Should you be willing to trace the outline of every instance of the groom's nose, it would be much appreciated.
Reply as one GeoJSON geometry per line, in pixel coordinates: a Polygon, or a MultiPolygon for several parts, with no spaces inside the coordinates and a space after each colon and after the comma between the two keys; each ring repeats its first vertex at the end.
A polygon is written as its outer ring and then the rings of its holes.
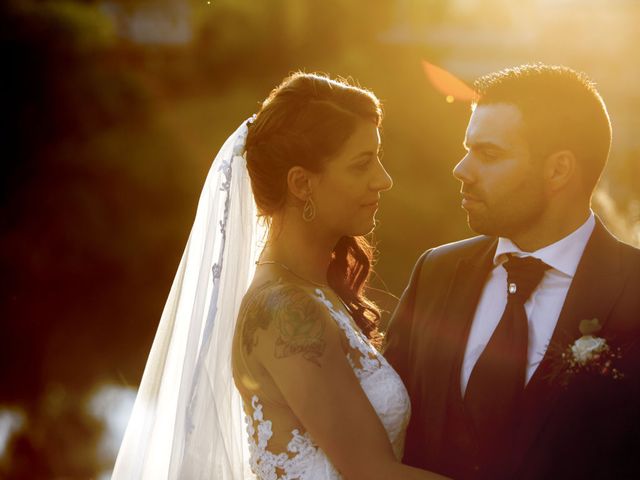
{"type": "Polygon", "coordinates": [[[467,153],[458,163],[454,168],[452,172],[455,178],[462,182],[466,184],[473,183],[473,177],[471,172],[470,163],[470,153],[467,153]]]}

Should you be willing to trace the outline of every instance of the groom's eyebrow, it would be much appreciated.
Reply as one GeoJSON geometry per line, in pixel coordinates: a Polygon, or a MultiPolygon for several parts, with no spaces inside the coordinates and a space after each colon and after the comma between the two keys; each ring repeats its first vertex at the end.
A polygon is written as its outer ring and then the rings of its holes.
{"type": "Polygon", "coordinates": [[[477,150],[482,150],[493,149],[502,151],[506,151],[506,148],[502,146],[492,142],[473,142],[469,143],[465,140],[463,143],[463,147],[468,151],[472,149],[477,150]]]}

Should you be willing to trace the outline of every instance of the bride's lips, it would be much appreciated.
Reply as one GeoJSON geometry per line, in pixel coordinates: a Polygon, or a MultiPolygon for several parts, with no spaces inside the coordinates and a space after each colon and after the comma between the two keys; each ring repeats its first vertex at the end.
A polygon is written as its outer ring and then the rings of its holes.
{"type": "Polygon", "coordinates": [[[377,209],[379,206],[379,199],[371,202],[360,205],[364,208],[368,208],[377,209]]]}
{"type": "Polygon", "coordinates": [[[361,208],[369,210],[375,211],[378,209],[379,205],[379,203],[377,202],[372,202],[374,203],[365,204],[361,206],[361,208]]]}

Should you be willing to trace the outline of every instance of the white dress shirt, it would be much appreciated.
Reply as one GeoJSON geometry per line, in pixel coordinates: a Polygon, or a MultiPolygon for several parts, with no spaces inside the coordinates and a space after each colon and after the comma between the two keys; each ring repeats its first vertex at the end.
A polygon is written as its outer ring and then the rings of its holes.
{"type": "Polygon", "coordinates": [[[540,283],[524,305],[528,320],[528,362],[526,376],[527,384],[544,356],[554,330],[568,291],[585,248],[595,226],[594,215],[592,211],[586,222],[573,232],[559,241],[533,252],[522,252],[511,240],[500,237],[494,257],[494,267],[487,279],[476,310],[467,343],[461,373],[461,391],[464,396],[471,372],[498,324],[507,303],[507,273],[503,266],[507,254],[513,254],[520,257],[532,256],[541,260],[551,267],[545,273],[540,283]]]}

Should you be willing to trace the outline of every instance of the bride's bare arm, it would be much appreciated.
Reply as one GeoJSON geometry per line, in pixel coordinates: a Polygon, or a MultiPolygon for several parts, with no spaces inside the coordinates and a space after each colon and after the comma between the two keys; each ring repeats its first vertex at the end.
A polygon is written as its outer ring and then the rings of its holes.
{"type": "Polygon", "coordinates": [[[438,475],[401,464],[395,457],[385,429],[367,398],[346,358],[342,343],[344,335],[325,307],[305,290],[294,285],[282,284],[265,292],[261,301],[256,302],[252,308],[258,310],[247,314],[243,340],[251,344],[252,355],[256,355],[274,380],[293,412],[343,476],[348,479],[400,479],[430,480],[445,478],[438,475]]]}

